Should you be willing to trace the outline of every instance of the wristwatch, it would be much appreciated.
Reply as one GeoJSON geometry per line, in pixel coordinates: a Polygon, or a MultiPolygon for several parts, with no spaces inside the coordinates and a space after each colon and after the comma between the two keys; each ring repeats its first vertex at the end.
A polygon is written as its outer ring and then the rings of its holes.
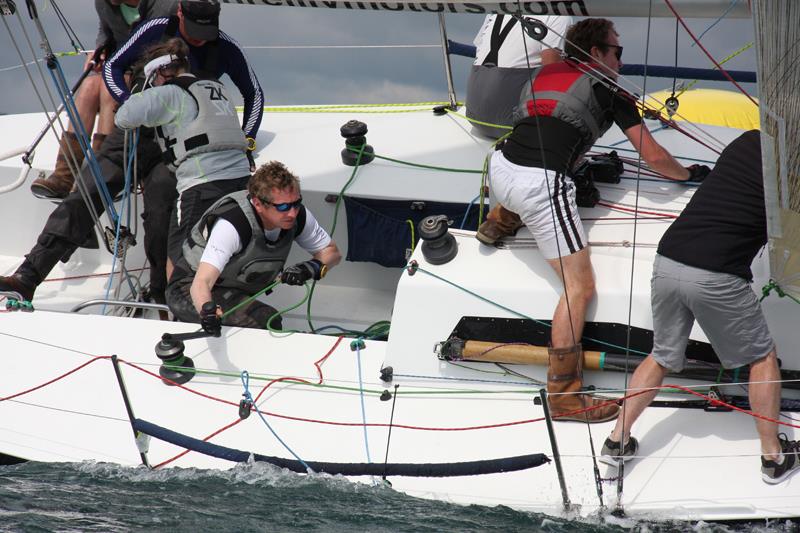
{"type": "Polygon", "coordinates": [[[322,264],[320,270],[320,279],[324,278],[327,273],[328,269],[327,265],[323,263],[322,264]]]}

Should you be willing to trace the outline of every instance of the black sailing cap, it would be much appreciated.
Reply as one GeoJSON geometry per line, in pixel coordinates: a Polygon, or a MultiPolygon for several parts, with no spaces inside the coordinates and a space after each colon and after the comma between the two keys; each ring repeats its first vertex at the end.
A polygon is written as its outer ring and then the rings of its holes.
{"type": "Polygon", "coordinates": [[[184,26],[189,38],[207,41],[213,41],[217,39],[219,34],[219,21],[220,5],[217,0],[181,0],[180,5],[184,20],[184,26]]]}

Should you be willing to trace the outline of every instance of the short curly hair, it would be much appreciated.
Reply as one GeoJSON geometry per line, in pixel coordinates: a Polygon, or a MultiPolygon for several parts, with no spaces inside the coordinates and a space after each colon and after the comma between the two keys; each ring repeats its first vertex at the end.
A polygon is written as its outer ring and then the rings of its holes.
{"type": "Polygon", "coordinates": [[[283,163],[276,161],[272,161],[259,167],[249,180],[248,185],[248,191],[252,197],[271,201],[272,199],[270,194],[273,188],[280,190],[293,190],[300,191],[300,187],[299,178],[288,169],[283,163]]]}
{"type": "Polygon", "coordinates": [[[564,47],[564,51],[566,55],[581,61],[594,61],[590,54],[591,49],[595,46],[606,49],[608,48],[607,41],[609,34],[613,32],[614,35],[618,36],[613,23],[611,20],[600,18],[590,18],[579,21],[568,28],[565,38],[566,42],[564,47]]]}

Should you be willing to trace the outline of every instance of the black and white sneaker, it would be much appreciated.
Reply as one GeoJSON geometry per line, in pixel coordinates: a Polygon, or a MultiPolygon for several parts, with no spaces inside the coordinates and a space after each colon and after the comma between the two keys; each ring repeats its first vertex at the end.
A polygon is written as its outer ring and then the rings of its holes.
{"type": "Polygon", "coordinates": [[[800,442],[796,440],[789,440],[785,433],[780,433],[778,437],[781,447],[783,455],[783,462],[779,464],[774,461],[761,458],[762,466],[761,468],[763,481],[769,484],[778,484],[785,480],[795,473],[800,470],[800,442]]]}
{"type": "Polygon", "coordinates": [[[606,439],[603,445],[599,459],[602,463],[617,467],[621,463],[627,462],[636,456],[639,447],[637,439],[631,436],[622,448],[619,442],[612,441],[610,437],[606,439]]]}

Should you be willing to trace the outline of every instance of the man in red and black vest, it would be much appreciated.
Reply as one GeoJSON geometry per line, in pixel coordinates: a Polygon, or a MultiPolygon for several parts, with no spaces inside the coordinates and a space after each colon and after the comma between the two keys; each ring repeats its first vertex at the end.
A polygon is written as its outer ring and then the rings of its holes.
{"type": "Polygon", "coordinates": [[[571,26],[567,33],[565,49],[566,60],[539,68],[520,100],[513,131],[501,150],[494,153],[490,163],[490,187],[499,204],[518,215],[534,236],[541,252],[562,279],[565,289],[555,310],[552,323],[547,389],[551,394],[550,407],[557,420],[605,421],[617,417],[619,409],[613,404],[570,416],[561,416],[566,413],[597,405],[600,401],[585,394],[574,394],[582,388],[582,365],[581,340],[587,307],[594,296],[595,288],[587,240],[577,211],[575,186],[569,174],[595,142],[616,122],[650,168],[669,177],[680,180],[701,180],[708,171],[707,167],[690,170],[682,166],[656,142],[642,122],[632,96],[616,88],[616,81],[621,64],[622,49],[612,22],[605,19],[586,19],[571,26]]]}

